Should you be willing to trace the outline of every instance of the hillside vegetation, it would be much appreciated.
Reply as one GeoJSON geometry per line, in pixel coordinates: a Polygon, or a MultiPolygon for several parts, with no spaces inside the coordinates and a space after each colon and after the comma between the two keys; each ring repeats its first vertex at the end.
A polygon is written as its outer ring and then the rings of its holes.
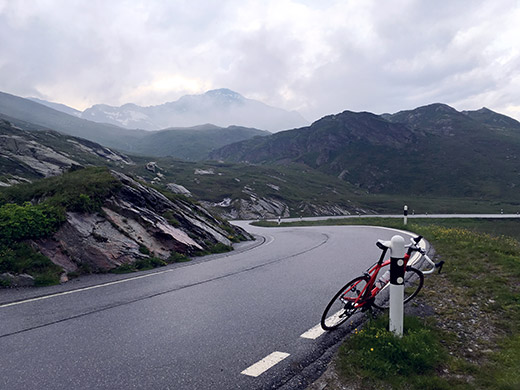
{"type": "Polygon", "coordinates": [[[405,111],[392,115],[379,116],[365,112],[357,113],[348,111],[322,118],[308,127],[279,133],[260,139],[253,139],[226,146],[212,153],[211,158],[225,161],[283,165],[294,162],[302,163],[321,172],[339,177],[371,193],[399,196],[405,194],[433,197],[479,198],[489,200],[505,200],[518,204],[518,187],[520,183],[519,159],[520,155],[520,123],[489,110],[461,113],[450,107],[442,104],[434,104],[409,111],[405,111]]]}
{"type": "Polygon", "coordinates": [[[19,274],[29,274],[24,278],[37,285],[53,283],[81,273],[104,272],[116,269],[130,270],[156,266],[185,259],[187,255],[193,255],[232,250],[231,243],[250,238],[245,232],[212,215],[198,204],[182,196],[169,193],[165,195],[122,174],[103,167],[78,168],[58,176],[44,179],[28,184],[22,184],[0,189],[0,283],[5,284],[19,284],[19,274]]]}

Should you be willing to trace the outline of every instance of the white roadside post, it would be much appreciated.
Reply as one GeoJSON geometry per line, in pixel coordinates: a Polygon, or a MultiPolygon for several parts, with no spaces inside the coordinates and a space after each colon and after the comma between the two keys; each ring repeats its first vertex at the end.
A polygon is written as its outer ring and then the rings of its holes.
{"type": "Polygon", "coordinates": [[[401,235],[396,235],[391,238],[390,253],[391,251],[390,276],[390,292],[389,315],[389,330],[398,336],[402,336],[403,332],[404,302],[404,257],[406,252],[404,239],[401,235]]]}
{"type": "Polygon", "coordinates": [[[407,205],[404,205],[404,225],[407,225],[408,207],[407,205]]]}

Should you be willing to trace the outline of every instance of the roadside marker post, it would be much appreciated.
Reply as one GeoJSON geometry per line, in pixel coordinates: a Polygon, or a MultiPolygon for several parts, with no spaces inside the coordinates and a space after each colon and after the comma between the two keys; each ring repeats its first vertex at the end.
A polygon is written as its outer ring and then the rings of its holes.
{"type": "Polygon", "coordinates": [[[390,292],[389,315],[389,330],[399,337],[403,335],[404,300],[404,257],[406,252],[404,239],[401,235],[396,235],[391,238],[390,245],[391,258],[390,269],[390,292]]]}
{"type": "Polygon", "coordinates": [[[407,205],[404,205],[404,225],[407,225],[408,207],[407,205]]]}

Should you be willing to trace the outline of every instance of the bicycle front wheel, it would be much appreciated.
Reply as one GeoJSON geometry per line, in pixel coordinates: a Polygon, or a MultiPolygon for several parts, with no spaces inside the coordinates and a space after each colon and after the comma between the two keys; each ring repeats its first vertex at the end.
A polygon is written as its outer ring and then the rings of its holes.
{"type": "MultiPolygon", "coordinates": [[[[422,272],[414,267],[408,266],[405,273],[404,296],[404,303],[406,304],[411,300],[418,294],[422,287],[424,282],[424,276],[422,272]]],[[[389,309],[389,287],[390,283],[388,282],[383,288],[376,296],[373,303],[374,306],[379,309],[389,309]]]]}
{"type": "Polygon", "coordinates": [[[368,282],[368,278],[361,276],[354,279],[348,283],[335,295],[327,306],[321,318],[321,325],[324,330],[333,330],[342,324],[356,312],[360,308],[359,304],[360,296],[364,290],[368,282]]]}

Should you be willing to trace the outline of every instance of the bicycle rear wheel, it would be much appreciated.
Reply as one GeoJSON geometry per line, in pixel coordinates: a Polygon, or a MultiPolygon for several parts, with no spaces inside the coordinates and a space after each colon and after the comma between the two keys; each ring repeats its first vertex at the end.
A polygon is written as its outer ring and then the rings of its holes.
{"type": "MultiPolygon", "coordinates": [[[[404,301],[405,304],[414,298],[422,288],[424,281],[424,277],[423,273],[419,270],[411,266],[407,266],[405,274],[404,301]]],[[[390,283],[388,282],[379,292],[375,297],[373,304],[376,308],[385,310],[389,308],[389,287],[390,283]]]]}
{"type": "Polygon", "coordinates": [[[358,304],[359,301],[354,304],[367,285],[369,279],[364,276],[360,276],[347,283],[332,299],[327,306],[321,318],[321,325],[324,330],[333,330],[342,324],[356,312],[360,307],[358,304]]]}

